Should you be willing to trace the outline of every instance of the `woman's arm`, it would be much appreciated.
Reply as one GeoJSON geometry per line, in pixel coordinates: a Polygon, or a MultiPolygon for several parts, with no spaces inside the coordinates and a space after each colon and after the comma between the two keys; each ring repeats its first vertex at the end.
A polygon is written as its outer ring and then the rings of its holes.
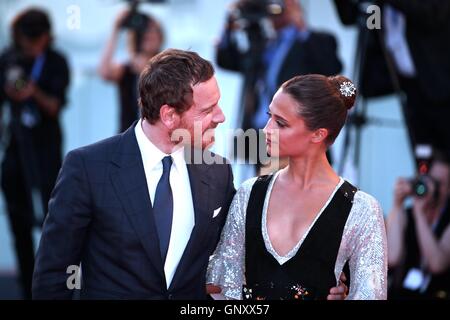
{"type": "Polygon", "coordinates": [[[404,201],[407,195],[412,192],[410,184],[406,179],[401,178],[397,180],[394,190],[394,201],[393,206],[388,216],[386,228],[387,232],[388,254],[388,263],[389,267],[395,267],[399,265],[404,251],[404,236],[406,225],[406,213],[403,206],[404,201]]]}
{"type": "Polygon", "coordinates": [[[350,290],[347,299],[362,300],[383,300],[387,298],[387,244],[385,227],[383,213],[378,201],[369,195],[359,191],[355,196],[361,198],[354,201],[355,208],[352,208],[358,216],[358,220],[352,227],[351,253],[349,262],[350,270],[350,290]]]}
{"type": "Polygon", "coordinates": [[[403,208],[401,207],[394,206],[391,210],[388,216],[387,221],[386,227],[387,233],[387,241],[389,250],[388,253],[388,263],[389,267],[395,267],[399,265],[401,261],[404,251],[404,235],[406,223],[406,214],[403,208]]]}
{"type": "Polygon", "coordinates": [[[221,290],[222,295],[226,298],[237,299],[243,299],[241,294],[242,286],[245,282],[245,224],[246,210],[251,189],[256,179],[252,179],[245,182],[239,189],[233,199],[229,211],[219,242],[215,251],[210,260],[207,273],[207,291],[210,293],[218,293],[217,285],[221,290]]]}
{"type": "Polygon", "coordinates": [[[120,29],[122,22],[130,12],[124,11],[117,18],[113,28],[113,31],[107,43],[101,59],[99,67],[98,72],[103,79],[108,81],[117,82],[119,81],[123,74],[124,66],[120,64],[114,63],[113,58],[116,47],[120,29]]]}

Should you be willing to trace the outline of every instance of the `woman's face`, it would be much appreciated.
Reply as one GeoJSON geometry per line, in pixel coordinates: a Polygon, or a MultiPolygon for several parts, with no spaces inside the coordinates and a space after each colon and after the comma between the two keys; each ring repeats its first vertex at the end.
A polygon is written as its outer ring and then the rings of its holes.
{"type": "Polygon", "coordinates": [[[306,154],[312,142],[314,131],[309,130],[306,126],[305,121],[297,114],[298,104],[289,94],[285,93],[280,88],[275,95],[269,107],[269,119],[264,129],[266,136],[267,152],[272,156],[286,157],[284,156],[294,157],[306,154]]]}
{"type": "Polygon", "coordinates": [[[147,27],[146,31],[143,35],[142,42],[142,52],[153,55],[159,52],[162,45],[162,36],[158,26],[154,23],[150,22],[147,27]]]}

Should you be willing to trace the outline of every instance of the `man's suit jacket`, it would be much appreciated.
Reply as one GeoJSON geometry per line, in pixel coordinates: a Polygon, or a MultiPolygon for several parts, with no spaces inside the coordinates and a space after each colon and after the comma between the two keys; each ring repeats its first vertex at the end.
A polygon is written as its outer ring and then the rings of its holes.
{"type": "Polygon", "coordinates": [[[124,133],[85,147],[70,152],[65,159],[49,204],[49,213],[44,225],[33,276],[33,299],[71,299],[72,291],[67,288],[66,282],[69,276],[66,271],[70,265],[78,265],[81,261],[82,279],[81,299],[206,299],[205,286],[206,270],[209,258],[216,246],[230,203],[235,192],[231,167],[226,165],[187,164],[192,193],[195,215],[195,225],[188,243],[169,288],[167,290],[154,219],[141,156],[134,131],[134,125],[124,133]],[[221,212],[213,218],[214,210],[221,207],[221,212]]]}

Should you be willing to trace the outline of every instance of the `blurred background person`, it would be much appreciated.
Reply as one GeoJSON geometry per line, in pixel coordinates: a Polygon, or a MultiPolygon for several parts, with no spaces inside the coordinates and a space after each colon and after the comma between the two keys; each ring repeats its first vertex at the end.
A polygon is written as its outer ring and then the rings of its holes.
{"type": "Polygon", "coordinates": [[[12,44],[0,54],[0,105],[3,112],[5,106],[9,107],[9,119],[6,142],[6,149],[2,163],[1,174],[1,184],[6,202],[10,228],[13,235],[24,298],[31,298],[31,280],[34,264],[34,246],[32,234],[33,226],[40,226],[44,215],[47,211],[47,204],[61,165],[62,149],[62,137],[59,119],[60,111],[66,103],[66,90],[69,84],[69,69],[64,55],[52,48],[52,31],[49,17],[45,11],[37,8],[29,8],[17,14],[13,20],[11,27],[12,44]]]}
{"type": "MultiPolygon", "coordinates": [[[[450,127],[447,122],[450,117],[450,58],[450,0],[383,0],[373,1],[351,0],[333,0],[341,20],[346,25],[358,24],[360,32],[368,34],[364,50],[365,57],[361,63],[361,83],[359,84],[362,95],[367,98],[377,97],[401,91],[406,95],[403,108],[403,115],[413,151],[417,144],[431,144],[435,149],[450,150],[450,127]],[[369,16],[366,11],[370,4],[378,5],[381,10],[381,28],[368,30],[366,23],[369,16]]],[[[404,99],[402,94],[399,98],[404,99]]]]}
{"type": "Polygon", "coordinates": [[[450,217],[449,198],[450,176],[450,164],[448,155],[438,151],[435,154],[428,174],[421,176],[422,180],[416,180],[416,184],[406,178],[399,178],[395,187],[394,203],[387,220],[388,252],[388,259],[391,283],[388,297],[392,299],[423,298],[431,298],[450,299],[450,217]],[[412,197],[412,205],[405,205],[405,201],[408,197],[412,197]]]}
{"type": "Polygon", "coordinates": [[[112,33],[105,47],[99,68],[99,73],[104,80],[113,82],[117,85],[119,93],[120,113],[120,132],[125,131],[133,122],[139,118],[139,114],[137,90],[137,79],[139,75],[144,68],[148,60],[161,51],[164,40],[164,36],[162,28],[155,18],[147,14],[138,13],[132,9],[121,12],[116,19],[112,33]],[[129,60],[123,63],[114,62],[113,58],[120,32],[123,28],[128,30],[128,47],[130,56],[129,60]]]}
{"type": "Polygon", "coordinates": [[[337,55],[337,41],[333,35],[323,32],[316,31],[307,26],[300,3],[296,0],[241,0],[232,4],[223,35],[217,47],[216,56],[217,64],[221,67],[229,70],[241,72],[244,78],[241,101],[239,108],[240,117],[238,127],[244,130],[251,129],[262,129],[269,118],[267,113],[271,98],[282,83],[296,75],[315,73],[326,75],[334,75],[341,71],[342,65],[337,55]],[[242,31],[246,36],[247,42],[241,41],[242,31]]]}

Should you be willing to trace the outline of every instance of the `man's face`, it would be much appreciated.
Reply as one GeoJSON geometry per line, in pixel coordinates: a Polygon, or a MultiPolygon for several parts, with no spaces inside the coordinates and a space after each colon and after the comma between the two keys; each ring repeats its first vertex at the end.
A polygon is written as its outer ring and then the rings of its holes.
{"type": "Polygon", "coordinates": [[[205,82],[199,83],[193,86],[193,104],[190,109],[183,113],[181,117],[181,128],[186,129],[190,136],[190,143],[195,146],[205,149],[211,146],[214,142],[215,128],[221,123],[225,121],[225,117],[219,105],[220,95],[220,91],[215,77],[213,77],[205,82]]]}
{"type": "Polygon", "coordinates": [[[26,56],[31,58],[35,58],[45,51],[46,47],[48,46],[49,40],[49,36],[48,34],[44,34],[39,37],[34,39],[30,39],[24,36],[20,36],[18,42],[20,43],[18,43],[22,51],[26,56]]]}
{"type": "Polygon", "coordinates": [[[283,10],[281,14],[277,15],[271,16],[271,21],[273,26],[275,30],[279,30],[291,24],[300,25],[304,24],[303,12],[301,7],[297,0],[282,0],[283,6],[283,10]]]}
{"type": "Polygon", "coordinates": [[[279,30],[285,27],[289,24],[288,14],[285,12],[283,12],[283,13],[279,15],[275,15],[270,17],[272,24],[275,30],[279,30]]]}

